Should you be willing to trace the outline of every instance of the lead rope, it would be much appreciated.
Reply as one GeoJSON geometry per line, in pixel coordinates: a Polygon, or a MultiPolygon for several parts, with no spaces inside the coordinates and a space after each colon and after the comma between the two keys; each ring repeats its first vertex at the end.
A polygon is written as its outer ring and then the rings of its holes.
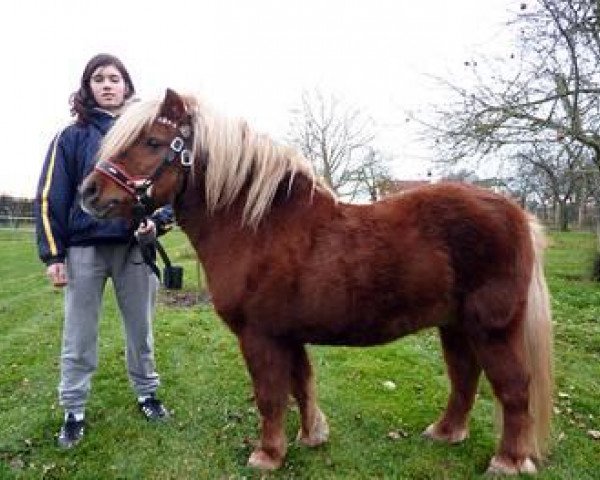
{"type": "MultiPolygon", "coordinates": [[[[131,241],[130,251],[137,242],[139,246],[143,261],[151,270],[166,289],[175,290],[180,290],[183,285],[183,268],[172,264],[168,256],[166,251],[157,238],[154,238],[152,242],[141,243],[134,236],[131,241]],[[156,261],[156,252],[157,250],[164,264],[163,275],[161,278],[161,273],[156,261]]],[[[148,219],[146,215],[146,207],[139,197],[137,202],[133,208],[133,226],[135,231],[141,225],[146,223],[148,219]]]]}

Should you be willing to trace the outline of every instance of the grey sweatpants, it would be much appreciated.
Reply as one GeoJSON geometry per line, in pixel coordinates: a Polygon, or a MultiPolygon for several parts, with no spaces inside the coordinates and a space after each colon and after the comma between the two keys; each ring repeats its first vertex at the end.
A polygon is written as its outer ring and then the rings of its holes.
{"type": "Polygon", "coordinates": [[[119,244],[68,248],[66,263],[68,282],[65,293],[65,314],[61,358],[61,374],[59,386],[59,402],[68,411],[83,412],[90,387],[92,375],[96,369],[98,361],[98,325],[103,293],[107,279],[112,279],[125,330],[127,348],[126,357],[129,377],[137,395],[147,395],[154,392],[160,383],[155,369],[153,349],[152,320],[158,281],[143,261],[138,245],[130,250],[129,246],[119,244]]]}

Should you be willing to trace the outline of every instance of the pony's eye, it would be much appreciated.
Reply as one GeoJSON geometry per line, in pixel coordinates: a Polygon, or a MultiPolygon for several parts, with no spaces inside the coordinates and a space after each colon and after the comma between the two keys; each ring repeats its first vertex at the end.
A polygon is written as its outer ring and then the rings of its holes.
{"type": "Polygon", "coordinates": [[[151,148],[155,149],[163,145],[162,144],[158,139],[157,139],[153,137],[149,137],[146,141],[146,145],[151,148]]]}

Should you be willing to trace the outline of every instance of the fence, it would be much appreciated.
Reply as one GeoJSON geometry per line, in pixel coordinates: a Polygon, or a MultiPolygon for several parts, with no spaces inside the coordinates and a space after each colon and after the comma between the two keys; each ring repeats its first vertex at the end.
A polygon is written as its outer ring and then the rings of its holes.
{"type": "Polygon", "coordinates": [[[22,216],[0,215],[0,229],[15,229],[34,230],[35,224],[34,217],[28,216],[22,216]]]}

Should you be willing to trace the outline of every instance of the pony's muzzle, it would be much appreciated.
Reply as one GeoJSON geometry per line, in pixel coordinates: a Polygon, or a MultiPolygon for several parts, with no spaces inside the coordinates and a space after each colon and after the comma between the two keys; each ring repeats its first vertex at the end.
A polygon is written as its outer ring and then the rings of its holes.
{"type": "Polygon", "coordinates": [[[98,182],[94,179],[91,178],[83,182],[79,190],[80,198],[80,203],[83,210],[93,216],[99,218],[107,218],[110,213],[121,203],[117,198],[110,199],[107,203],[100,204],[101,197],[100,193],[101,191],[98,182]]]}
{"type": "Polygon", "coordinates": [[[97,210],[96,206],[98,199],[99,195],[99,191],[98,184],[93,180],[88,179],[81,185],[79,189],[80,199],[80,203],[83,210],[93,216],[97,216],[97,210]]]}
{"type": "Polygon", "coordinates": [[[99,193],[99,189],[96,181],[92,180],[88,180],[81,185],[80,190],[81,201],[83,205],[89,205],[93,204],[97,201],[99,193]]]}

